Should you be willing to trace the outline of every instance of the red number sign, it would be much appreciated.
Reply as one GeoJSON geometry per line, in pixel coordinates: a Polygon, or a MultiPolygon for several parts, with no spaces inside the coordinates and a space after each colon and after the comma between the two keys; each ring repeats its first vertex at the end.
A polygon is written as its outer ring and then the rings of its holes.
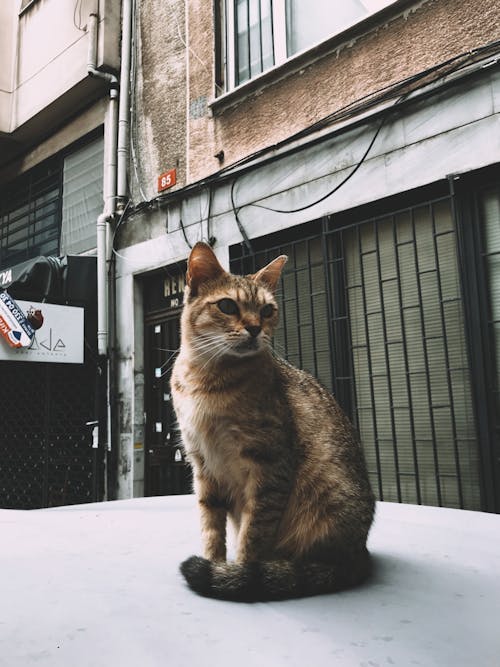
{"type": "Polygon", "coordinates": [[[158,192],[161,192],[175,185],[176,183],[176,169],[172,169],[162,174],[158,178],[158,192]]]}

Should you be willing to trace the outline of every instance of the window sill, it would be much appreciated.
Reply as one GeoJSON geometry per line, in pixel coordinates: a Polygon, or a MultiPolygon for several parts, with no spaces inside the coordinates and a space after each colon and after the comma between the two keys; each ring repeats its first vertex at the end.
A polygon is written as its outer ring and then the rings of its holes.
{"type": "Polygon", "coordinates": [[[416,4],[420,5],[425,4],[427,0],[417,3],[413,0],[397,0],[397,1],[340,32],[330,38],[292,56],[285,61],[211,100],[208,105],[213,116],[222,115],[225,111],[237,106],[253,95],[259,94],[265,89],[292,75],[306,68],[335,51],[351,47],[356,40],[362,37],[385,22],[396,20],[404,11],[408,11],[408,7],[416,4]]]}

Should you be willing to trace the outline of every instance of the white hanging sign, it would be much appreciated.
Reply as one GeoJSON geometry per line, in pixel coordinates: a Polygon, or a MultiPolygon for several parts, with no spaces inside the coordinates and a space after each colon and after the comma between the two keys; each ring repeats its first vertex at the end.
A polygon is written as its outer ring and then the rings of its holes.
{"type": "Polygon", "coordinates": [[[41,311],[43,318],[43,325],[34,334],[31,346],[14,348],[7,345],[5,341],[0,340],[0,361],[25,361],[63,363],[84,363],[84,309],[79,307],[40,303],[18,300],[17,304],[24,314],[32,309],[41,311]]]}

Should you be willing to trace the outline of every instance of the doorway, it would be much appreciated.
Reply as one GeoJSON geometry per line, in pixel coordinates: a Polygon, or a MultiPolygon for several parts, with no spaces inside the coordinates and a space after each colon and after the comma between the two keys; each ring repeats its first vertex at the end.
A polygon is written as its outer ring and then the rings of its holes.
{"type": "Polygon", "coordinates": [[[171,372],[180,343],[180,317],[183,287],[183,273],[154,275],[147,282],[145,303],[149,306],[145,316],[145,409],[146,425],[145,470],[145,496],[172,495],[191,493],[192,489],[190,468],[184,456],[172,402],[170,383],[171,372]]]}

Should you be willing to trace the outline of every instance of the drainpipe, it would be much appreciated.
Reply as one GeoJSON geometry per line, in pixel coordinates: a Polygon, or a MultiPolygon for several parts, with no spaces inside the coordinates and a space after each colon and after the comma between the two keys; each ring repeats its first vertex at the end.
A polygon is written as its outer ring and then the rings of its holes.
{"type": "Polygon", "coordinates": [[[128,194],[127,179],[129,151],[130,97],[130,83],[132,40],[132,0],[122,0],[122,30],[121,53],[120,93],[119,104],[118,131],[117,164],[117,207],[121,212],[126,204],[128,194]]]}
{"type": "MultiPolygon", "coordinates": [[[[97,2],[95,2],[88,20],[88,47],[87,70],[89,76],[99,78],[107,82],[109,89],[108,109],[105,121],[103,197],[104,201],[103,212],[98,216],[96,229],[97,243],[97,339],[100,374],[100,385],[99,394],[106,397],[106,419],[99,419],[99,435],[101,442],[105,441],[108,454],[111,450],[111,409],[109,337],[109,292],[108,273],[110,224],[114,218],[116,203],[117,179],[117,145],[119,80],[114,74],[97,69],[98,26],[99,18],[97,11],[97,2]]],[[[109,497],[107,478],[109,472],[105,469],[105,500],[109,497]]],[[[106,469],[108,459],[106,456],[106,469]]]]}
{"type": "Polygon", "coordinates": [[[97,223],[97,292],[98,319],[97,327],[98,355],[104,357],[108,354],[108,288],[107,273],[108,251],[108,234],[109,224],[112,220],[115,212],[117,179],[117,137],[118,115],[118,78],[113,74],[99,70],[96,65],[97,61],[98,14],[94,12],[89,15],[88,26],[89,36],[87,69],[89,76],[101,78],[109,84],[109,98],[105,137],[104,152],[105,159],[103,196],[104,200],[103,212],[98,216],[97,223]]]}
{"type": "MultiPolygon", "coordinates": [[[[105,123],[104,156],[103,212],[98,216],[97,223],[97,337],[102,386],[106,396],[107,450],[111,452],[111,426],[112,422],[111,387],[110,322],[109,315],[111,299],[108,268],[111,258],[110,224],[115,218],[115,214],[123,210],[128,194],[127,182],[128,162],[130,102],[130,75],[131,65],[133,0],[122,0],[121,67],[120,84],[115,74],[97,69],[98,28],[99,24],[98,1],[92,0],[88,22],[88,31],[89,35],[87,69],[89,76],[101,78],[109,84],[109,96],[108,109],[105,123]]],[[[101,429],[101,438],[105,437],[101,429]]]]}

